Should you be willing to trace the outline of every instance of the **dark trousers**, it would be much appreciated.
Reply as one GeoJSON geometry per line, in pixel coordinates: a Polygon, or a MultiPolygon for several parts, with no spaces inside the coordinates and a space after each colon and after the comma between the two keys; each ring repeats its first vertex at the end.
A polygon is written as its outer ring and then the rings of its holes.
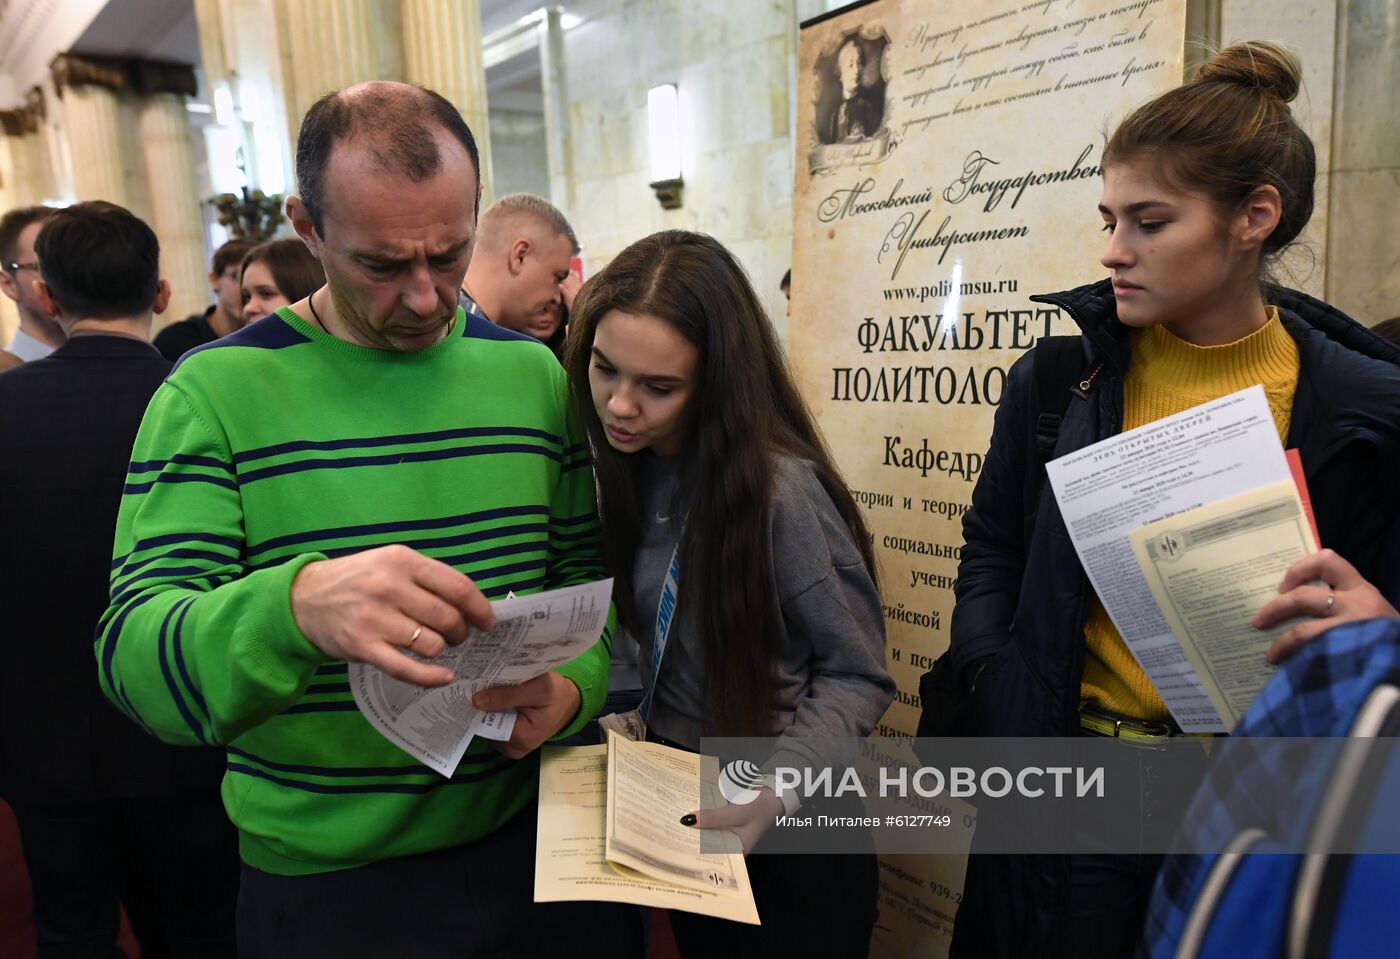
{"type": "Polygon", "coordinates": [[[681,955],[687,959],[750,956],[819,956],[834,959],[864,959],[869,953],[871,936],[878,913],[878,868],[875,855],[763,854],[756,851],[745,859],[761,924],[756,926],[671,910],[669,919],[681,955]]]}
{"type": "Polygon", "coordinates": [[[1140,943],[1150,893],[1163,857],[1159,855],[1139,854],[1100,855],[1083,854],[1070,856],[1070,876],[1066,899],[1051,934],[1049,952],[1052,959],[1131,959],[1140,943]]]}
{"type": "Polygon", "coordinates": [[[119,959],[125,955],[117,945],[123,900],[144,956],[209,959],[234,956],[234,915],[238,878],[237,836],[216,793],[163,799],[117,799],[77,802],[11,800],[33,889],[33,911],[40,959],[119,959]]]}
{"type": "MultiPolygon", "coordinates": [[[[675,910],[669,912],[671,928],[683,959],[709,959],[716,956],[820,956],[835,959],[866,959],[878,912],[879,878],[873,838],[863,833],[844,837],[845,854],[811,854],[784,850],[803,847],[802,834],[784,835],[772,828],[744,859],[761,924],[757,926],[675,910]]],[[[866,812],[860,800],[850,797],[815,800],[802,806],[800,815],[864,816],[866,812]]],[[[648,741],[685,750],[685,746],[648,732],[648,741]]]]}
{"type": "MultiPolygon", "coordinates": [[[[1110,851],[1097,845],[1092,823],[1080,824],[1077,845],[1085,851],[1069,856],[1069,881],[1063,906],[1052,928],[1048,951],[1051,959],[1129,959],[1138,951],[1152,887],[1164,856],[1158,854],[1110,851]]],[[[1143,826],[1166,819],[1169,829],[1177,825],[1177,815],[1163,808],[1159,784],[1163,776],[1185,777],[1195,782],[1203,773],[1208,754],[1201,750],[1198,769],[1181,766],[1182,755],[1174,755],[1175,762],[1168,766],[1157,751],[1122,741],[1121,747],[1137,760],[1138,791],[1123,800],[1136,806],[1137,821],[1143,826]]]]}
{"type": "MultiPolygon", "coordinates": [[[[708,959],[719,956],[819,956],[834,959],[867,959],[873,929],[878,915],[879,876],[873,841],[868,833],[854,833],[844,839],[847,854],[774,851],[804,848],[803,834],[784,835],[775,828],[768,831],[745,861],[761,924],[757,926],[672,910],[669,918],[681,955],[687,959],[708,959]]],[[[859,799],[847,797],[817,800],[802,806],[801,815],[864,816],[865,810],[859,799]]]]}
{"type": "Polygon", "coordinates": [[[306,876],[275,876],[244,865],[238,908],[239,959],[378,959],[408,955],[416,959],[474,959],[561,956],[577,959],[641,959],[642,911],[636,907],[597,902],[535,903],[533,897],[537,806],[533,803],[498,831],[473,843],[431,853],[386,860],[352,869],[306,876]]]}

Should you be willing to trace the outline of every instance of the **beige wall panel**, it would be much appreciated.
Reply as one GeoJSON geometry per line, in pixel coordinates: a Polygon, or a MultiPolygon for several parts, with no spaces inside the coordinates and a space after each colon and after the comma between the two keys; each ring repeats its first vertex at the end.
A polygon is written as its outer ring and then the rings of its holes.
{"type": "Polygon", "coordinates": [[[1395,105],[1396,90],[1400,90],[1400,0],[1342,0],[1336,5],[1339,13],[1335,132],[1331,160],[1330,218],[1337,228],[1327,235],[1327,299],[1364,323],[1373,324],[1400,314],[1400,230],[1396,230],[1396,209],[1400,191],[1400,114],[1395,105]]]}
{"type": "Polygon", "coordinates": [[[585,248],[590,271],[596,271],[626,245],[661,228],[686,228],[707,231],[737,251],[779,332],[786,338],[786,302],[777,284],[787,266],[791,237],[791,164],[787,161],[787,176],[769,176],[772,155],[791,156],[792,146],[788,131],[792,52],[796,42],[792,4],[786,0],[654,0],[648,3],[584,0],[566,7],[583,22],[563,34],[570,144],[563,181],[557,175],[554,196],[569,216],[585,248]],[[681,94],[683,208],[663,211],[650,187],[646,91],[662,83],[676,83],[681,94]]]}

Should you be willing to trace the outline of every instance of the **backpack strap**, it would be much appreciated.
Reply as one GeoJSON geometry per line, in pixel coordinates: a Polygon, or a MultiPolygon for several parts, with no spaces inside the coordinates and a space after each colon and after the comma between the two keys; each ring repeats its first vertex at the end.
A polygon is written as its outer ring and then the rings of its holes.
{"type": "Polygon", "coordinates": [[[1400,687],[1384,682],[1373,688],[1359,709],[1328,778],[1328,788],[1318,800],[1305,850],[1328,853],[1303,857],[1294,888],[1285,956],[1289,959],[1331,955],[1330,941],[1338,926],[1347,876],[1355,861],[1348,851],[1356,848],[1369,817],[1376,814],[1371,807],[1385,799],[1380,793],[1394,747],[1380,745],[1400,733],[1400,687]]]}
{"type": "Polygon", "coordinates": [[[1090,370],[1087,366],[1081,337],[1077,335],[1045,337],[1039,340],[1035,346],[1034,373],[1039,413],[1036,426],[1036,441],[1040,464],[1047,463],[1052,457],[1062,421],[1072,394],[1087,399],[1087,391],[1102,368],[1101,362],[1094,365],[1090,370]]]}

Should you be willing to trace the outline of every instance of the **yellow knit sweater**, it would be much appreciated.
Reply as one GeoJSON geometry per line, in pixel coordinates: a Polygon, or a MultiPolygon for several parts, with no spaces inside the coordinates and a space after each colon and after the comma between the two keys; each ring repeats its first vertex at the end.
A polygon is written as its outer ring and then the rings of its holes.
{"type": "MultiPolygon", "coordinates": [[[[1263,384],[1280,438],[1286,438],[1299,371],[1299,353],[1295,342],[1282,326],[1275,307],[1270,307],[1267,325],[1240,340],[1223,346],[1199,347],[1180,339],[1159,325],[1133,332],[1130,368],[1124,382],[1124,415],[1122,428],[1124,432],[1256,384],[1263,384]]],[[[1085,626],[1086,657],[1081,687],[1081,700],[1097,700],[1101,707],[1149,721],[1167,721],[1171,715],[1145,673],[1136,662],[1096,596],[1092,598],[1085,626]]]]}

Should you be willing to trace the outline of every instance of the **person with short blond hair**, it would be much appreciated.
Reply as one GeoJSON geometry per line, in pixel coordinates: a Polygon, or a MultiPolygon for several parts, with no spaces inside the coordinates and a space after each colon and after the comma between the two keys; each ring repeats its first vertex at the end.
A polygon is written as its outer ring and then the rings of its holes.
{"type": "Polygon", "coordinates": [[[566,315],[577,286],[570,283],[572,258],[581,250],[572,227],[562,213],[549,202],[533,194],[517,193],[499,199],[482,214],[475,250],[463,286],[462,306],[504,327],[533,337],[547,344],[558,357],[562,355],[566,315]]]}

